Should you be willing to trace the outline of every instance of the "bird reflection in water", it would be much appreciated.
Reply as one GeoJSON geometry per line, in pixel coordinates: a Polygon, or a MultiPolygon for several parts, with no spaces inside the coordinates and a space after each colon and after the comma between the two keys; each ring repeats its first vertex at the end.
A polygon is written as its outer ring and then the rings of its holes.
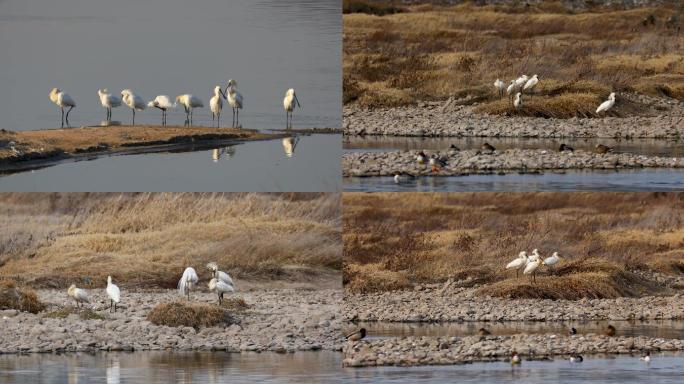
{"type": "Polygon", "coordinates": [[[113,126],[119,126],[121,125],[121,121],[107,121],[105,120],[100,122],[100,126],[104,127],[113,126]]]}
{"type": "Polygon", "coordinates": [[[282,143],[285,153],[287,157],[292,157],[294,153],[296,147],[299,141],[299,136],[291,136],[293,137],[282,138],[282,143]]]}
{"type": "Polygon", "coordinates": [[[234,157],[235,155],[236,149],[235,151],[235,146],[229,146],[227,147],[221,148],[217,148],[212,150],[212,161],[214,162],[218,162],[222,157],[226,159],[228,159],[234,157]]]}
{"type": "Polygon", "coordinates": [[[106,380],[107,384],[120,384],[120,365],[118,357],[114,356],[108,363],[106,370],[106,380]]]}

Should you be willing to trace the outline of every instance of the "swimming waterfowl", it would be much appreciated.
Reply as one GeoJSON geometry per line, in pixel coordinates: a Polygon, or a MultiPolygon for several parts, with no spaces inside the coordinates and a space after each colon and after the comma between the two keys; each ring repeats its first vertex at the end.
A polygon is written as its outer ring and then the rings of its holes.
{"type": "Polygon", "coordinates": [[[572,327],[568,332],[569,335],[576,335],[577,333],[577,329],[574,327],[572,327]]]}
{"type": "Polygon", "coordinates": [[[605,336],[609,336],[611,337],[616,335],[616,328],[612,325],[609,324],[603,331],[603,333],[605,336]]]}
{"type": "Polygon", "coordinates": [[[404,173],[396,172],[394,176],[394,182],[398,184],[410,181],[413,177],[413,176],[404,173]]]}
{"type": "Polygon", "coordinates": [[[420,164],[425,164],[428,160],[428,158],[424,151],[420,151],[416,157],[416,161],[420,164]]]}
{"type": "Polygon", "coordinates": [[[569,359],[571,363],[579,363],[583,362],[583,357],[580,355],[575,355],[571,356],[570,359],[569,359]]]}
{"type": "Polygon", "coordinates": [[[574,148],[571,147],[563,143],[562,143],[559,148],[559,152],[574,152],[574,148]]]}
{"type": "Polygon", "coordinates": [[[496,150],[493,146],[486,142],[483,144],[482,144],[481,148],[483,151],[492,152],[496,150]]]}
{"type": "Polygon", "coordinates": [[[453,144],[451,144],[449,148],[450,151],[460,151],[460,149],[456,146],[453,144]]]}
{"type": "Polygon", "coordinates": [[[599,154],[603,154],[614,151],[613,150],[613,148],[607,146],[602,144],[598,144],[595,148],[595,152],[599,154]]]}
{"type": "Polygon", "coordinates": [[[358,341],[366,337],[366,329],[364,328],[360,328],[359,330],[355,331],[352,332],[344,336],[349,341],[358,341]]]}
{"type": "Polygon", "coordinates": [[[646,351],[641,357],[640,360],[646,362],[646,363],[650,363],[651,359],[650,355],[650,351],[646,351]]]}
{"type": "Polygon", "coordinates": [[[478,331],[478,335],[483,336],[491,335],[491,332],[488,330],[484,328],[480,328],[478,331]]]}
{"type": "Polygon", "coordinates": [[[510,363],[513,365],[520,365],[522,360],[521,359],[518,355],[516,351],[513,351],[511,355],[511,358],[510,363]]]}

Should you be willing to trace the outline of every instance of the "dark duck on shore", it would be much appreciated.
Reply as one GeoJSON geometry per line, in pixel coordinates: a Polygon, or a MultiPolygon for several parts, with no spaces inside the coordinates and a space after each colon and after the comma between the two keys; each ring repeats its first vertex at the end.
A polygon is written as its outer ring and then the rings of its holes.
{"type": "Polygon", "coordinates": [[[574,152],[574,148],[571,147],[563,143],[562,143],[559,148],[559,152],[574,152]]]}
{"type": "Polygon", "coordinates": [[[446,161],[444,159],[440,158],[436,155],[434,155],[430,158],[429,162],[432,168],[432,172],[439,172],[439,170],[447,165],[446,161]]]}
{"type": "Polygon", "coordinates": [[[486,336],[491,335],[491,332],[488,330],[484,328],[480,328],[478,331],[478,335],[481,336],[486,336]]]}
{"type": "Polygon", "coordinates": [[[609,324],[603,331],[603,335],[612,337],[616,335],[616,328],[612,325],[609,324]]]}
{"type": "Polygon", "coordinates": [[[345,338],[349,341],[358,341],[366,337],[366,329],[364,328],[359,328],[361,329],[352,332],[345,335],[345,338]]]}
{"type": "Polygon", "coordinates": [[[602,144],[598,144],[595,148],[595,152],[599,154],[603,154],[611,152],[613,152],[613,148],[607,146],[602,144]]]}
{"type": "Polygon", "coordinates": [[[493,152],[496,150],[495,147],[486,142],[481,146],[481,150],[485,152],[493,152]]]}

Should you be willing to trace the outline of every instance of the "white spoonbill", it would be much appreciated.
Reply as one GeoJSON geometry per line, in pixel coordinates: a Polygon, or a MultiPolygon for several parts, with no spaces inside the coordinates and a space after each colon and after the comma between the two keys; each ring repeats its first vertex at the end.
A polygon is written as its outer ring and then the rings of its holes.
{"type": "Polygon", "coordinates": [[[113,284],[111,276],[108,276],[107,281],[106,293],[110,299],[110,312],[113,309],[114,312],[116,312],[116,306],[120,301],[120,291],[117,285],[113,284]]]}
{"type": "Polygon", "coordinates": [[[212,276],[216,278],[220,281],[224,282],[233,286],[235,285],[232,279],[228,273],[218,270],[218,266],[216,262],[211,262],[207,264],[207,268],[212,272],[212,276]]]}
{"type": "Polygon", "coordinates": [[[72,284],[68,289],[68,295],[72,297],[75,301],[78,308],[79,307],[81,303],[89,303],[89,300],[87,292],[83,289],[77,288],[75,284],[72,284]]]}
{"type": "Polygon", "coordinates": [[[178,289],[181,295],[187,295],[188,300],[190,300],[190,292],[193,288],[193,285],[197,283],[199,279],[195,269],[191,267],[187,267],[184,271],[182,276],[178,284],[178,289]]]}
{"type": "Polygon", "coordinates": [[[293,136],[295,137],[287,137],[282,139],[282,143],[285,153],[287,157],[292,157],[294,153],[296,147],[299,141],[299,137],[297,136],[293,136]]]}
{"type": "Polygon", "coordinates": [[[202,100],[191,94],[184,94],[176,97],[176,102],[180,104],[184,107],[186,114],[186,124],[192,125],[193,110],[196,108],[203,108],[204,106],[202,100]]]}
{"type": "Polygon", "coordinates": [[[113,95],[106,89],[99,89],[98,94],[102,105],[107,111],[107,115],[106,120],[111,121],[112,108],[116,108],[120,106],[122,102],[121,98],[117,96],[113,95]]]}
{"type": "Polygon", "coordinates": [[[223,281],[216,278],[212,278],[209,283],[209,287],[210,291],[216,291],[218,298],[219,304],[221,304],[223,299],[223,295],[226,293],[231,293],[235,291],[233,286],[223,281]]]}
{"type": "Polygon", "coordinates": [[[240,127],[239,122],[239,110],[243,108],[243,98],[241,94],[237,89],[237,83],[234,79],[230,79],[227,84],[226,90],[225,94],[229,105],[231,106],[233,114],[233,120],[232,127],[240,127]]]}
{"type": "Polygon", "coordinates": [[[220,117],[223,105],[223,101],[226,97],[219,85],[214,88],[214,94],[210,100],[210,109],[212,113],[212,123],[216,117],[217,123],[217,127],[220,127],[220,117]]]}
{"type": "Polygon", "coordinates": [[[166,120],[167,110],[175,108],[175,103],[172,103],[170,97],[166,95],[159,95],[153,100],[148,103],[148,107],[152,108],[153,107],[162,110],[162,125],[166,125],[166,120]]]}
{"type": "Polygon", "coordinates": [[[604,112],[608,110],[614,106],[615,102],[615,94],[613,91],[609,96],[608,100],[605,101],[601,104],[599,106],[596,111],[597,114],[604,112]]]}
{"type": "Polygon", "coordinates": [[[75,101],[69,95],[57,88],[53,88],[49,95],[50,100],[55,104],[61,108],[62,116],[61,127],[63,127],[65,120],[65,116],[64,107],[70,107],[66,114],[66,122],[68,127],[69,125],[68,116],[70,112],[76,105],[75,101]]]}
{"type": "Polygon", "coordinates": [[[532,274],[533,278],[533,281],[537,282],[536,281],[536,272],[535,272],[541,264],[543,262],[538,258],[537,258],[527,263],[523,272],[524,275],[531,274],[532,274]]]}
{"type": "Polygon", "coordinates": [[[526,82],[523,87],[523,91],[532,91],[534,88],[538,83],[539,82],[538,75],[535,74],[533,77],[526,81],[526,82]]]}
{"type": "Polygon", "coordinates": [[[506,269],[515,269],[516,271],[516,276],[518,276],[520,269],[521,269],[527,264],[528,258],[527,254],[525,251],[521,251],[518,257],[506,265],[506,269]]]}
{"type": "Polygon", "coordinates": [[[283,105],[286,112],[286,128],[292,128],[292,116],[295,106],[298,106],[301,110],[301,106],[297,97],[296,93],[294,89],[290,88],[287,91],[283,100],[283,105]]]}
{"type": "Polygon", "coordinates": [[[515,109],[518,110],[522,108],[523,106],[523,101],[522,94],[521,92],[517,92],[513,104],[515,109]]]}
{"type": "Polygon", "coordinates": [[[547,266],[552,266],[556,264],[560,261],[561,257],[558,254],[558,252],[554,252],[551,256],[545,259],[544,258],[543,264],[547,266]]]}
{"type": "Polygon", "coordinates": [[[507,95],[512,95],[516,87],[516,85],[515,80],[511,80],[510,84],[506,90],[507,95]]]}
{"type": "Polygon", "coordinates": [[[505,83],[501,80],[497,78],[495,82],[494,81],[494,86],[497,91],[500,98],[502,98],[504,93],[506,89],[506,87],[505,83]]]}
{"type": "Polygon", "coordinates": [[[528,76],[523,74],[515,80],[515,86],[518,90],[522,90],[522,88],[529,79],[529,77],[528,76]]]}
{"type": "Polygon", "coordinates": [[[145,109],[146,105],[142,97],[134,93],[129,89],[125,89],[121,91],[121,93],[123,102],[132,110],[132,125],[135,125],[135,111],[137,110],[141,111],[145,109]]]}

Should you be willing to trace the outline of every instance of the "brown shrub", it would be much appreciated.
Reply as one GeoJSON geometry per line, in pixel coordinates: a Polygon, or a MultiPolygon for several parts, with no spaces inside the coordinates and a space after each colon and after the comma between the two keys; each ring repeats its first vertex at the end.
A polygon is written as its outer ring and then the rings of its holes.
{"type": "Polygon", "coordinates": [[[38,298],[36,294],[32,289],[26,288],[18,288],[13,281],[5,280],[0,282],[0,309],[14,309],[35,314],[44,310],[46,306],[38,298]]]}
{"type": "Polygon", "coordinates": [[[408,279],[405,273],[401,272],[396,272],[387,270],[379,264],[367,264],[363,265],[355,264],[345,264],[343,271],[343,281],[345,289],[351,293],[366,293],[384,291],[398,290],[410,287],[408,279]]]}
{"type": "Polygon", "coordinates": [[[230,324],[232,321],[227,311],[217,306],[203,303],[172,302],[159,304],[148,313],[147,320],[156,325],[161,325],[173,327],[187,326],[197,329],[204,327],[210,327],[222,324],[230,324]]]}

